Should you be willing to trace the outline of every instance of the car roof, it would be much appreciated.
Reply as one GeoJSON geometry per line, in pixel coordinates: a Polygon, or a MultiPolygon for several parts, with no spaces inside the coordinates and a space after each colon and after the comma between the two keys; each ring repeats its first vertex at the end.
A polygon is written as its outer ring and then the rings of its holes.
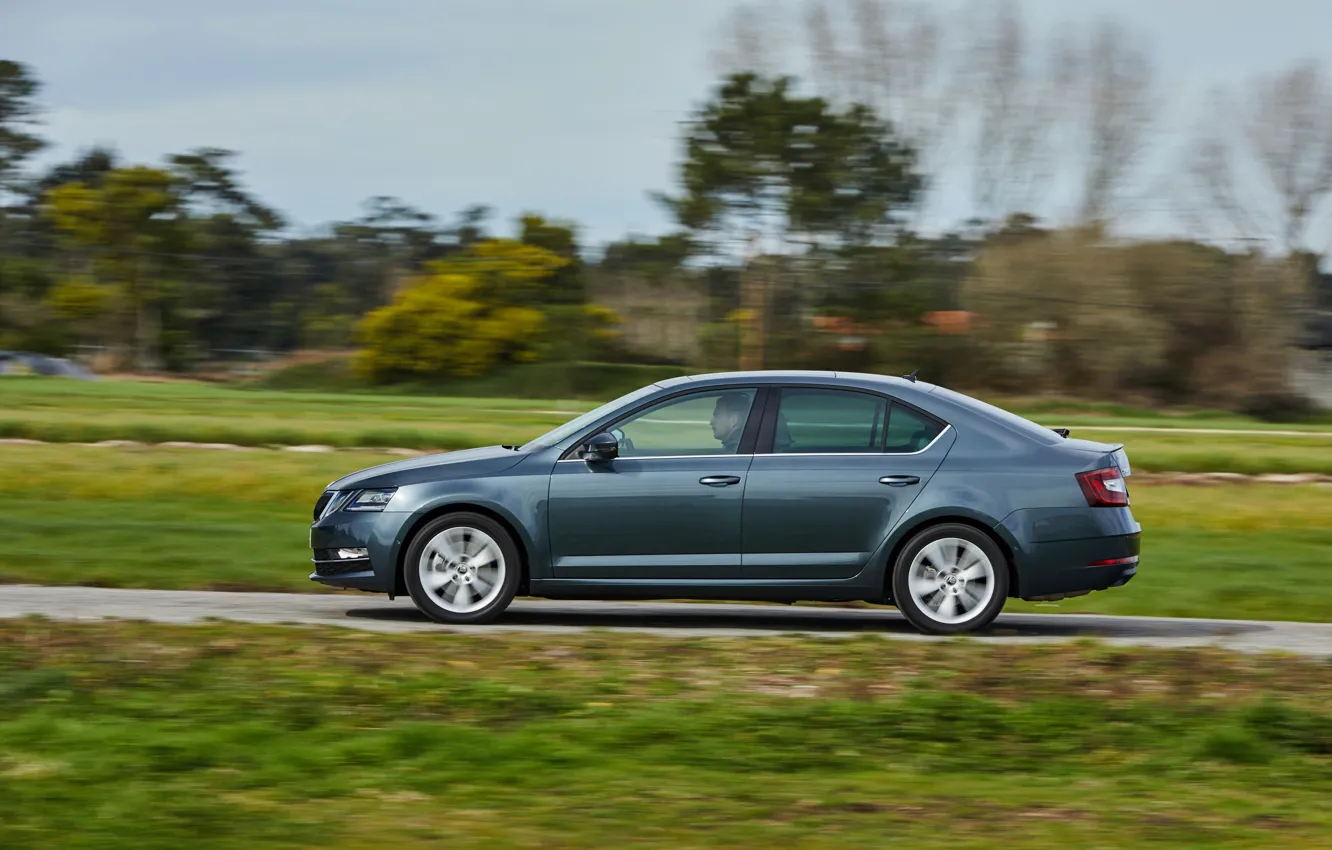
{"type": "Polygon", "coordinates": [[[927,395],[937,387],[933,384],[880,374],[849,372],[805,370],[756,370],[711,373],[670,378],[657,382],[656,386],[663,388],[679,387],[686,384],[698,386],[722,386],[749,383],[791,383],[814,384],[831,387],[860,388],[892,393],[901,396],[916,396],[927,395]]]}

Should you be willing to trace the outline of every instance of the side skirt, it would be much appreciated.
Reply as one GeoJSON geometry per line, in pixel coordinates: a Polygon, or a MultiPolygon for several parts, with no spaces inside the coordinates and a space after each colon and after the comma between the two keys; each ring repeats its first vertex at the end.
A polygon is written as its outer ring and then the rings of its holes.
{"type": "Polygon", "coordinates": [[[881,602],[881,584],[866,584],[861,576],[844,580],[791,580],[778,582],[757,580],[704,580],[661,582],[649,580],[569,579],[532,579],[530,592],[532,596],[555,599],[578,599],[591,600],[608,599],[629,600],[692,599],[783,602],[814,601],[840,602],[861,601],[881,602]]]}

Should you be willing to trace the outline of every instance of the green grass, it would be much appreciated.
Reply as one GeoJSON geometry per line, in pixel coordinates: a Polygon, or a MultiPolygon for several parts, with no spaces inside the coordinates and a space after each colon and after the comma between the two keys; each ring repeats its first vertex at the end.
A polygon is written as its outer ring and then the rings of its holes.
{"type": "Polygon", "coordinates": [[[540,363],[503,367],[488,375],[472,378],[401,383],[384,386],[370,384],[351,375],[346,357],[334,357],[320,362],[298,364],[270,371],[247,384],[250,388],[334,393],[490,397],[575,398],[605,401],[662,379],[690,373],[688,369],[679,366],[584,362],[564,363],[540,363]]]}
{"type": "Polygon", "coordinates": [[[1332,476],[1332,432],[1295,436],[1272,434],[1174,434],[1163,432],[1150,433],[1106,430],[1079,432],[1074,429],[1072,435],[1099,442],[1124,444],[1134,471],[1175,472],[1225,472],[1249,474],[1278,473],[1317,473],[1332,476]]]}
{"type": "Polygon", "coordinates": [[[666,639],[616,635],[521,636],[375,635],[262,627],[57,624],[31,620],[0,623],[0,844],[6,848],[345,847],[922,847],[1325,847],[1332,822],[1332,667],[1316,661],[1077,645],[1039,648],[889,643],[870,637],[847,641],[666,639]]]}
{"type": "Polygon", "coordinates": [[[991,397],[981,393],[986,400],[1029,417],[1036,417],[1053,425],[1068,424],[1190,428],[1229,428],[1251,430],[1326,430],[1332,426],[1332,410],[1315,414],[1307,422],[1275,423],[1219,409],[1180,407],[1155,409],[1113,402],[1102,402],[1079,399],[1040,397],[991,397]]]}
{"type": "Polygon", "coordinates": [[[409,396],[321,394],[250,390],[196,383],[160,383],[133,381],[78,382],[56,379],[19,379],[0,383],[0,436],[67,442],[109,440],[221,442],[252,446],[306,444],[452,449],[505,442],[524,442],[589,408],[585,402],[409,396]]]}
{"type": "MultiPolygon", "coordinates": [[[[54,442],[93,442],[105,440],[220,442],[251,446],[321,444],[343,447],[399,447],[448,450],[498,443],[523,443],[591,407],[591,402],[566,399],[447,397],[362,393],[343,394],[244,389],[198,383],[159,383],[139,381],[76,382],[64,379],[10,378],[0,380],[0,437],[19,437],[54,442]]],[[[1016,400],[1003,403],[1048,425],[1073,427],[1076,436],[1125,444],[1136,469],[1151,471],[1263,473],[1302,472],[1332,474],[1332,428],[1309,425],[1299,426],[1303,434],[1203,434],[1094,430],[1077,431],[1078,425],[1104,427],[1184,427],[1239,428],[1268,431],[1285,429],[1210,412],[1155,414],[1109,405],[1016,400]]]]}
{"type": "MultiPolygon", "coordinates": [[[[56,446],[7,446],[0,449],[7,473],[0,477],[0,528],[7,544],[0,552],[0,581],[170,588],[244,588],[310,591],[307,531],[312,503],[326,483],[348,472],[392,459],[384,454],[301,454],[259,450],[237,452],[56,446]]],[[[1140,483],[1133,487],[1133,511],[1145,527],[1142,573],[1126,587],[1052,604],[1010,603],[1010,610],[1069,611],[1149,615],[1332,621],[1332,585],[1327,574],[1332,541],[1332,487],[1280,485],[1193,487],[1140,483]]]]}

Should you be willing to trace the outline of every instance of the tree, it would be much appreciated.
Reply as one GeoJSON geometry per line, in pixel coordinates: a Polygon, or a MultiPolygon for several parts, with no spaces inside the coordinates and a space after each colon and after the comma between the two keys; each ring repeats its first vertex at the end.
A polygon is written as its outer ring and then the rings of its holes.
{"type": "Polygon", "coordinates": [[[748,72],[729,76],[691,118],[685,138],[685,157],[681,167],[682,195],[665,199],[683,227],[692,232],[697,242],[710,241],[716,254],[742,256],[748,269],[740,303],[748,326],[741,361],[752,369],[762,362],[763,324],[767,309],[766,287],[754,261],[764,252],[784,252],[796,247],[861,245],[892,240],[920,193],[924,181],[915,170],[914,155],[869,108],[856,104],[839,111],[822,98],[797,96],[792,78],[764,79],[748,72]]]}
{"type": "Polygon", "coordinates": [[[1320,255],[1327,248],[1312,245],[1312,227],[1332,194],[1332,89],[1317,62],[1302,62],[1274,77],[1258,77],[1247,86],[1247,97],[1221,91],[1215,99],[1212,112],[1191,150],[1187,172],[1201,223],[1211,231],[1221,224],[1240,237],[1272,239],[1291,254],[1305,247],[1320,255]]]}
{"type": "Polygon", "coordinates": [[[284,296],[274,263],[264,250],[265,244],[284,224],[280,215],[247,190],[234,163],[236,153],[216,148],[201,148],[167,157],[175,193],[180,197],[192,252],[202,258],[190,260],[191,273],[182,285],[181,301],[188,314],[189,334],[199,347],[214,350],[266,348],[277,338],[284,318],[276,306],[284,296]]]}
{"type": "Polygon", "coordinates": [[[719,37],[711,50],[711,63],[714,72],[723,77],[739,73],[753,73],[765,76],[775,76],[788,66],[782,28],[784,13],[776,0],[756,0],[733,7],[722,19],[719,29],[719,37]]]}
{"type": "Polygon", "coordinates": [[[545,300],[552,303],[571,304],[582,304],[586,299],[583,277],[583,266],[579,253],[576,228],[572,223],[549,222],[541,216],[534,213],[526,213],[519,220],[520,230],[519,239],[523,244],[541,248],[568,261],[554,273],[545,292],[545,300]]]}
{"type": "Polygon", "coordinates": [[[869,108],[855,104],[839,112],[822,98],[796,96],[793,78],[766,79],[747,73],[728,77],[689,122],[681,171],[682,196],[665,199],[684,227],[698,235],[711,235],[715,247],[783,250],[795,244],[860,243],[889,237],[901,227],[901,214],[914,204],[924,182],[914,169],[914,154],[869,108]]]}
{"type": "Polygon", "coordinates": [[[957,47],[936,4],[898,0],[813,0],[806,8],[804,26],[813,72],[819,91],[837,102],[856,102],[870,105],[917,154],[923,172],[934,176],[943,169],[951,140],[957,128],[958,108],[964,98],[964,82],[954,53],[957,47]]]}
{"type": "Polygon", "coordinates": [[[1112,19],[1095,23],[1084,42],[1072,39],[1065,43],[1064,78],[1069,87],[1064,100],[1073,117],[1075,138],[1081,149],[1079,223],[1086,225],[1107,220],[1116,212],[1122,191],[1134,175],[1155,117],[1156,105],[1154,70],[1149,54],[1132,32],[1112,19]]]}
{"type": "MultiPolygon", "coordinates": [[[[15,267],[10,255],[23,252],[26,247],[20,238],[17,252],[12,245],[15,228],[9,195],[21,194],[20,179],[22,164],[46,143],[31,130],[36,124],[37,107],[34,100],[40,84],[27,66],[10,60],[0,60],[0,296],[5,296],[6,280],[19,276],[20,272],[15,267]]],[[[26,317],[41,312],[25,303],[23,295],[13,294],[5,297],[0,307],[0,328],[17,322],[20,314],[26,317]]],[[[23,326],[32,327],[34,322],[24,319],[23,326]]]]}
{"type": "Polygon", "coordinates": [[[47,213],[53,222],[75,245],[89,250],[93,270],[101,281],[120,288],[133,315],[135,366],[142,371],[154,371],[162,367],[162,317],[164,304],[172,294],[169,278],[180,271],[173,259],[185,249],[187,233],[183,225],[183,206],[175,179],[165,171],[144,166],[132,166],[107,172],[100,186],[72,182],[52,189],[46,196],[47,213]]]}
{"type": "Polygon", "coordinates": [[[353,363],[357,372],[368,379],[383,381],[416,377],[465,377],[482,375],[501,362],[526,362],[536,359],[544,318],[541,312],[528,306],[568,260],[548,251],[513,240],[497,239],[480,242],[467,252],[433,263],[429,275],[400,290],[390,304],[368,313],[358,328],[363,347],[353,363]]]}
{"type": "Polygon", "coordinates": [[[45,142],[30,130],[36,125],[37,108],[34,99],[41,85],[26,65],[9,60],[0,60],[0,191],[14,189],[13,181],[26,160],[45,146],[45,142]]]}
{"type": "Polygon", "coordinates": [[[790,67],[790,34],[802,29],[814,91],[836,104],[863,104],[874,110],[915,153],[925,174],[936,174],[941,169],[964,90],[952,52],[954,47],[937,5],[921,0],[808,0],[801,20],[791,20],[780,4],[767,0],[735,6],[722,23],[713,52],[714,64],[724,75],[749,72],[771,77],[790,67]]]}
{"type": "Polygon", "coordinates": [[[1061,105],[1058,96],[1059,88],[1044,74],[1015,0],[1003,0],[997,3],[975,3],[969,16],[971,34],[966,47],[963,75],[969,95],[966,105],[974,111],[974,136],[970,147],[972,160],[971,179],[973,200],[978,216],[993,222],[1013,213],[1032,210],[1043,199],[1055,172],[1054,129],[1061,105]]]}
{"type": "Polygon", "coordinates": [[[280,215],[243,188],[231,161],[236,155],[233,151],[215,148],[200,148],[187,153],[167,157],[172,173],[179,185],[181,197],[197,211],[210,218],[223,217],[237,222],[248,230],[255,232],[275,231],[282,228],[284,224],[280,215]]]}

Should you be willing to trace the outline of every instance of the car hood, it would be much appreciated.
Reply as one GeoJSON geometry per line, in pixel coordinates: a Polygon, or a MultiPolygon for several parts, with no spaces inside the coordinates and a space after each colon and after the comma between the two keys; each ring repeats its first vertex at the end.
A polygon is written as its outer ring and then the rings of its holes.
{"type": "Polygon", "coordinates": [[[427,481],[498,473],[518,463],[526,455],[502,446],[489,446],[480,448],[434,454],[391,462],[364,469],[343,477],[331,483],[327,489],[336,490],[402,486],[427,481]]]}

